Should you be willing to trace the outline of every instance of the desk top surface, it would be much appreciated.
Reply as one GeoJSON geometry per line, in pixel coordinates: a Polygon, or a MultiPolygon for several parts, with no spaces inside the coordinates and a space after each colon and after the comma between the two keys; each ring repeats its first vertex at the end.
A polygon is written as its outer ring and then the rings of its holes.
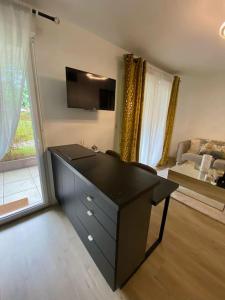
{"type": "Polygon", "coordinates": [[[178,187],[178,185],[170,181],[149,173],[149,172],[135,166],[129,165],[125,162],[123,162],[116,158],[101,152],[95,152],[79,145],[70,145],[51,147],[50,146],[49,151],[59,156],[88,180],[113,201],[116,205],[121,206],[125,205],[142,194],[149,192],[153,189],[153,204],[156,205],[178,187]],[[73,158],[71,161],[71,154],[73,158]]]}

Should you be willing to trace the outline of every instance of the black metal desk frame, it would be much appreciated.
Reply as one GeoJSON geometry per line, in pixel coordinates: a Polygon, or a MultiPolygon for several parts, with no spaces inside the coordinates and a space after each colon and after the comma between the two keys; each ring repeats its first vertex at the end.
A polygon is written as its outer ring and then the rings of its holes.
{"type": "MultiPolygon", "coordinates": [[[[161,242],[163,238],[164,230],[166,222],[167,216],[170,200],[170,195],[164,199],[165,203],[164,202],[164,207],[162,216],[160,228],[159,233],[158,239],[149,247],[145,254],[145,259],[147,259],[157,247],[161,242]]],[[[157,203],[153,203],[154,206],[156,206],[160,203],[159,202],[157,203]]]]}

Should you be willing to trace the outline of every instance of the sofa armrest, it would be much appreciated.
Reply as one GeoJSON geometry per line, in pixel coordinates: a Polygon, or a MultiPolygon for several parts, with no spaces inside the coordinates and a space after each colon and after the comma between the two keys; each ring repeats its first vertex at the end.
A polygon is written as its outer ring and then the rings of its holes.
{"type": "Polygon", "coordinates": [[[191,144],[191,140],[185,140],[187,141],[183,141],[178,144],[176,159],[177,163],[181,163],[183,162],[182,159],[182,155],[187,152],[190,148],[191,144]]]}

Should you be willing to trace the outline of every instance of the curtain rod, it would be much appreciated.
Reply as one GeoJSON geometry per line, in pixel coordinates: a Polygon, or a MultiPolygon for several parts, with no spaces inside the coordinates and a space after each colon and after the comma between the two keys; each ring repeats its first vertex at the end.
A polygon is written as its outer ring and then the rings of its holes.
{"type": "Polygon", "coordinates": [[[36,9],[32,9],[32,13],[37,16],[37,15],[50,20],[56,23],[57,24],[61,23],[60,22],[60,19],[58,17],[54,17],[44,13],[36,9]]]}

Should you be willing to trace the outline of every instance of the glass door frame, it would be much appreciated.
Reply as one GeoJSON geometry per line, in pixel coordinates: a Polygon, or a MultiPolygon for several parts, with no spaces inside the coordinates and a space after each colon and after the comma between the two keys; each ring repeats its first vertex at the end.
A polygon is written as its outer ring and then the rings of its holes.
{"type": "Polygon", "coordinates": [[[32,122],[34,134],[34,138],[36,151],[36,155],[38,163],[38,167],[40,179],[42,194],[42,202],[33,205],[26,208],[21,209],[10,214],[0,218],[0,225],[7,223],[25,216],[49,206],[51,204],[49,200],[50,199],[51,191],[48,187],[47,182],[51,183],[47,175],[48,173],[48,159],[46,151],[47,147],[45,147],[44,138],[44,134],[42,117],[41,112],[40,97],[38,81],[36,65],[35,49],[34,47],[35,39],[34,35],[30,40],[30,47],[28,63],[28,70],[27,74],[29,90],[30,94],[30,104],[31,108],[32,122]]]}

